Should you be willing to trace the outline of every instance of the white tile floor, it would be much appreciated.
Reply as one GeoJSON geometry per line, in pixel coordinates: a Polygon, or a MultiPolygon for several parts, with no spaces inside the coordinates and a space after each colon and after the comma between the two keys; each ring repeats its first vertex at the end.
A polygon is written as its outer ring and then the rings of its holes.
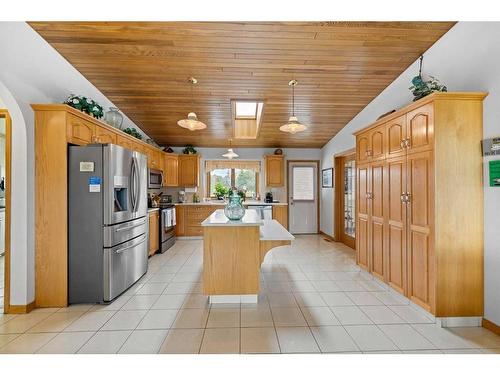
{"type": "Polygon", "coordinates": [[[262,266],[261,289],[258,305],[242,304],[209,305],[206,296],[201,294],[202,242],[198,240],[182,240],[166,253],[149,259],[149,271],[140,281],[110,305],[75,305],[60,309],[40,309],[26,315],[0,315],[0,353],[382,353],[500,353],[500,337],[482,328],[439,328],[428,315],[410,305],[407,299],[392,291],[356,266],[353,251],[343,245],[325,241],[321,236],[298,236],[292,246],[275,249],[268,253],[262,266]]]}

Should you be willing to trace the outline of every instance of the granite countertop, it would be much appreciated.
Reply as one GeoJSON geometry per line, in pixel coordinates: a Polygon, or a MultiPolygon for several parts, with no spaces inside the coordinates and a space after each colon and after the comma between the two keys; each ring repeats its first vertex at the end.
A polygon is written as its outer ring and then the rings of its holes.
{"type": "MultiPolygon", "coordinates": [[[[246,200],[248,201],[243,202],[244,207],[245,206],[259,205],[272,206],[286,206],[289,204],[285,202],[280,202],[266,203],[262,201],[246,200]]],[[[195,203],[191,202],[181,203],[175,203],[175,205],[224,205],[227,203],[223,201],[212,200],[210,201],[195,203]]]]}
{"type": "Polygon", "coordinates": [[[147,210],[148,213],[156,211],[160,210],[159,209],[159,207],[155,207],[157,208],[148,208],[148,212],[147,210]]]}

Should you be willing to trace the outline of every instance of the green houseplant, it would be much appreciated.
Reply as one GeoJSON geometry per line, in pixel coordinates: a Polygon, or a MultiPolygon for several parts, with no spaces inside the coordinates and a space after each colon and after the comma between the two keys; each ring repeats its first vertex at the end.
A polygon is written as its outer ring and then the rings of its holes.
{"type": "Polygon", "coordinates": [[[217,182],[215,185],[215,194],[217,198],[217,199],[221,200],[226,196],[229,194],[230,190],[229,188],[225,186],[222,182],[217,182]]]}
{"type": "Polygon", "coordinates": [[[195,148],[191,145],[187,144],[183,150],[183,154],[196,154],[197,152],[195,148]]]}
{"type": "Polygon", "coordinates": [[[71,94],[63,103],[72,107],[99,119],[103,117],[104,114],[103,107],[93,100],[94,99],[83,97],[85,96],[71,94]]]}
{"type": "Polygon", "coordinates": [[[140,140],[142,140],[142,135],[134,128],[126,128],[122,131],[140,140]]]}

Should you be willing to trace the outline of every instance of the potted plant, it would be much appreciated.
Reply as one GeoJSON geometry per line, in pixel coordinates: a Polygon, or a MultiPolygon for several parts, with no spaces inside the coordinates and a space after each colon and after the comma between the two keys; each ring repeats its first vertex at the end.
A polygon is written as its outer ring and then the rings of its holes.
{"type": "Polygon", "coordinates": [[[94,99],[83,97],[85,96],[71,94],[63,103],[90,115],[97,119],[102,118],[104,114],[103,107],[93,100],[94,99]]]}
{"type": "Polygon", "coordinates": [[[215,194],[218,200],[223,200],[225,196],[226,196],[229,194],[230,190],[228,187],[224,186],[225,185],[221,182],[217,182],[215,185],[215,194]]]}
{"type": "Polygon", "coordinates": [[[142,139],[142,135],[134,128],[126,128],[122,131],[140,140],[142,139]]]}
{"type": "Polygon", "coordinates": [[[195,148],[194,149],[193,145],[186,145],[183,151],[183,154],[196,154],[197,152],[195,148]]]}

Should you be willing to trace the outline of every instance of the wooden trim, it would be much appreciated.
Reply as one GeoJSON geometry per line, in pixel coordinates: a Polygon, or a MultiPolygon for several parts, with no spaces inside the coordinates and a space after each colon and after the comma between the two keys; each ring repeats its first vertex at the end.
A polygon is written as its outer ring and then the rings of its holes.
{"type": "MultiPolygon", "coordinates": [[[[286,186],[287,202],[290,207],[289,196],[289,173],[288,175],[289,169],[289,162],[293,162],[316,163],[317,167],[317,206],[317,227],[316,234],[320,234],[320,176],[320,160],[287,160],[286,167],[286,186]]],[[[291,222],[290,218],[291,210],[289,206],[288,213],[288,219],[289,227],[291,222]]]]}
{"type": "Polygon", "coordinates": [[[4,262],[5,266],[4,275],[4,313],[11,313],[12,306],[10,306],[10,265],[11,253],[10,249],[11,239],[11,168],[12,148],[11,150],[12,142],[12,133],[11,119],[8,111],[4,109],[0,109],[0,117],[4,117],[6,122],[5,131],[6,132],[5,143],[6,178],[5,195],[5,243],[4,262]]]}
{"type": "Polygon", "coordinates": [[[26,314],[34,310],[35,306],[35,301],[32,301],[32,302],[26,305],[10,305],[9,308],[8,313],[11,314],[26,314]]]}
{"type": "Polygon", "coordinates": [[[331,240],[336,242],[335,238],[334,237],[327,234],[320,230],[319,233],[321,235],[331,240]]]}
{"type": "Polygon", "coordinates": [[[342,223],[344,222],[343,208],[344,206],[344,188],[343,177],[345,172],[344,167],[345,161],[349,159],[355,160],[355,149],[351,149],[351,152],[344,152],[338,155],[334,155],[335,176],[334,209],[334,237],[336,241],[341,242],[354,250],[355,248],[355,238],[350,238],[344,235],[342,223]]]}
{"type": "Polygon", "coordinates": [[[369,125],[351,134],[355,135],[355,136],[367,130],[368,129],[387,122],[394,119],[422,106],[422,105],[438,100],[482,100],[489,94],[484,92],[436,92],[429,95],[390,114],[377,120],[369,125]]]}
{"type": "Polygon", "coordinates": [[[500,326],[498,325],[497,325],[489,320],[484,318],[482,318],[482,327],[498,335],[500,335],[500,326]]]}

